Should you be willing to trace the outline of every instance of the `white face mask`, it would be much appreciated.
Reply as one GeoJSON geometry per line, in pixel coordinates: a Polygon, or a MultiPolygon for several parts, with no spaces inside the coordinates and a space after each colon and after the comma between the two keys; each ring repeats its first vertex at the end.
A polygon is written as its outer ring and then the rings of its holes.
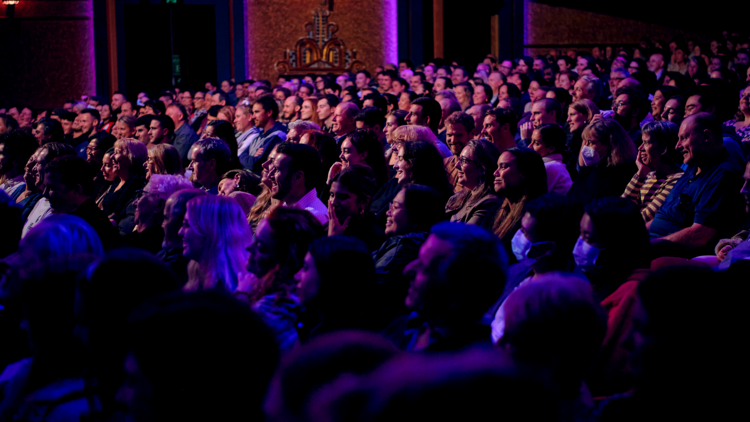
{"type": "Polygon", "coordinates": [[[580,267],[596,267],[596,261],[602,249],[597,248],[584,241],[580,236],[573,250],[573,256],[576,264],[580,267]]]}
{"type": "Polygon", "coordinates": [[[584,166],[594,166],[598,164],[601,160],[601,158],[596,150],[588,146],[583,146],[581,150],[581,154],[584,161],[584,166]]]}
{"type": "Polygon", "coordinates": [[[553,242],[541,242],[533,243],[529,241],[523,233],[521,229],[519,229],[511,240],[511,248],[514,255],[519,262],[524,262],[530,265],[534,263],[536,259],[542,257],[546,251],[542,248],[540,251],[539,245],[543,245],[549,243],[551,247],[553,242]],[[534,253],[531,253],[531,257],[529,257],[532,247],[537,246],[534,253]]]}

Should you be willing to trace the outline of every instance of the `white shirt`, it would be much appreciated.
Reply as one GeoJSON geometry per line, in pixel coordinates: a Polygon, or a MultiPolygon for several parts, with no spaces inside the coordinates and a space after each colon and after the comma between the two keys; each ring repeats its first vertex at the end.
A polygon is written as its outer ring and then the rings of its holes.
{"type": "MultiPolygon", "coordinates": [[[[296,208],[309,211],[315,218],[319,220],[321,224],[325,226],[328,222],[328,209],[324,203],[318,199],[316,189],[314,188],[294,204],[290,205],[296,208]]],[[[282,205],[288,205],[286,202],[282,205]]]]}
{"type": "Polygon", "coordinates": [[[15,190],[19,186],[23,184],[25,187],[24,176],[25,175],[21,174],[14,178],[5,181],[4,183],[0,184],[0,189],[4,190],[6,194],[11,195],[15,190]]]}
{"type": "Polygon", "coordinates": [[[41,198],[36,204],[30,213],[27,220],[24,225],[22,232],[22,238],[26,236],[31,229],[38,223],[52,214],[52,210],[49,201],[45,198],[41,198]]]}
{"type": "Polygon", "coordinates": [[[562,154],[551,154],[542,158],[543,160],[547,175],[547,180],[548,192],[562,195],[566,195],[572,185],[572,180],[568,171],[565,165],[562,161],[562,154]]]}

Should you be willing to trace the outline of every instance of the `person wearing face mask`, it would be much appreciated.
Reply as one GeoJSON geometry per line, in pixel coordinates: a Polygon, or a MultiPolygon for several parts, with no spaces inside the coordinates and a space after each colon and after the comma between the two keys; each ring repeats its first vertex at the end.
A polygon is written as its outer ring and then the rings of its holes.
{"type": "Polygon", "coordinates": [[[635,162],[637,154],[635,144],[621,125],[614,120],[603,118],[589,124],[583,131],[582,136],[583,142],[578,160],[580,170],[567,195],[572,199],[587,205],[592,200],[608,196],[620,196],[637,169],[635,162]]]}
{"type": "Polygon", "coordinates": [[[580,222],[580,235],[573,250],[573,257],[578,269],[582,271],[591,282],[596,296],[602,301],[612,294],[626,281],[643,279],[650,266],[648,233],[643,222],[638,206],[625,198],[607,197],[592,202],[585,207],[585,212],[580,222]]]}
{"type": "Polygon", "coordinates": [[[570,103],[567,115],[567,129],[566,134],[567,136],[565,148],[562,152],[564,162],[573,181],[578,175],[578,159],[582,143],[582,133],[586,126],[593,120],[594,116],[600,113],[599,109],[593,101],[586,99],[570,103]]]}
{"type": "Polygon", "coordinates": [[[561,195],[549,193],[529,202],[519,228],[511,241],[512,252],[518,262],[509,267],[505,290],[487,315],[488,320],[492,322],[492,337],[495,342],[500,338],[501,327],[498,325],[502,318],[500,307],[515,289],[543,275],[555,272],[574,273],[576,277],[586,280],[585,275],[576,266],[572,256],[572,251],[579,234],[578,226],[584,209],[577,203],[561,195]]]}

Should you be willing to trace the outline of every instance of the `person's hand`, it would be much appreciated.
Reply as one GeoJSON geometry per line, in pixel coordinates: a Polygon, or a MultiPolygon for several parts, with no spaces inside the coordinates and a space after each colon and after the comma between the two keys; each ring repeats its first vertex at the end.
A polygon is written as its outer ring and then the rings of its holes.
{"type": "Polygon", "coordinates": [[[339,173],[343,170],[343,164],[340,162],[335,162],[331,167],[329,171],[327,181],[326,183],[329,185],[332,183],[332,179],[339,173]]]}
{"type": "Polygon", "coordinates": [[[328,236],[343,235],[349,224],[351,217],[346,218],[343,223],[340,223],[331,204],[329,201],[328,208],[328,215],[329,219],[328,230],[328,236]]]}
{"type": "Polygon", "coordinates": [[[639,154],[638,153],[636,161],[636,165],[638,169],[638,175],[639,179],[641,178],[645,178],[649,173],[653,171],[653,169],[642,162],[641,155],[639,154]]]}
{"type": "Polygon", "coordinates": [[[521,139],[530,139],[532,135],[534,129],[533,124],[532,122],[527,122],[523,124],[522,124],[520,128],[521,132],[521,139]]]}
{"type": "Polygon", "coordinates": [[[720,262],[724,260],[729,252],[734,248],[732,245],[726,245],[718,252],[717,257],[717,258],[720,262]]]}

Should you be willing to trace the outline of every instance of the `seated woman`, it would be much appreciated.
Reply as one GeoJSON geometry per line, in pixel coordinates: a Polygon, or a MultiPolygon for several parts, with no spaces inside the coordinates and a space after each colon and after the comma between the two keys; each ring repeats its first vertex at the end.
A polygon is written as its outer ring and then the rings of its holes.
{"type": "Polygon", "coordinates": [[[261,191],[256,197],[256,200],[248,215],[247,220],[254,234],[260,221],[266,218],[270,211],[279,204],[279,200],[272,198],[271,184],[272,182],[269,176],[269,170],[272,166],[277,153],[277,149],[275,146],[269,154],[267,160],[262,164],[261,181],[258,187],[261,191]]]}
{"type": "Polygon", "coordinates": [[[242,169],[237,170],[231,170],[222,175],[222,179],[219,183],[219,195],[228,196],[234,192],[244,192],[248,193],[254,197],[256,197],[262,193],[261,182],[261,178],[248,170],[242,169]]]}
{"type": "Polygon", "coordinates": [[[120,181],[114,169],[114,165],[112,157],[114,154],[114,148],[110,148],[105,153],[102,160],[102,164],[100,172],[102,177],[103,184],[102,188],[98,191],[95,190],[94,196],[97,206],[101,209],[103,209],[103,201],[109,192],[112,186],[119,184],[120,181]]]}
{"type": "Polygon", "coordinates": [[[453,155],[448,146],[442,142],[438,140],[437,136],[427,127],[412,125],[404,125],[394,129],[392,136],[394,139],[398,139],[402,142],[410,142],[419,140],[428,142],[437,148],[443,158],[451,157],[453,155]]]}
{"type": "Polygon", "coordinates": [[[458,160],[456,167],[458,171],[457,182],[465,188],[451,197],[445,207],[446,212],[450,217],[450,221],[481,225],[489,212],[495,209],[500,200],[494,189],[494,173],[497,168],[497,162],[501,152],[494,144],[484,139],[470,141],[462,151],[458,160]]]}
{"type": "Polygon", "coordinates": [[[308,211],[284,207],[275,207],[266,218],[261,221],[247,249],[249,253],[246,268],[249,273],[238,289],[238,295],[249,303],[252,307],[271,328],[275,334],[282,351],[288,351],[297,343],[298,337],[296,326],[298,303],[291,290],[296,283],[293,278],[303,265],[305,255],[311,243],[323,234],[323,229],[319,221],[308,211]]]}
{"type": "Polygon", "coordinates": [[[404,274],[404,267],[416,259],[421,246],[425,241],[431,227],[445,219],[443,196],[432,187],[414,184],[405,184],[392,201],[386,214],[385,234],[389,237],[373,255],[377,280],[375,297],[378,316],[383,329],[396,317],[407,313],[404,301],[412,277],[404,274]]]}
{"type": "Polygon", "coordinates": [[[505,198],[499,206],[493,216],[484,220],[484,226],[499,237],[508,254],[511,263],[515,262],[515,258],[512,254],[511,240],[521,226],[521,220],[525,213],[526,204],[530,201],[547,193],[546,171],[541,157],[532,148],[509,148],[500,155],[494,177],[494,184],[495,192],[500,196],[505,198]]]}
{"type": "Polygon", "coordinates": [[[388,180],[387,170],[382,145],[378,140],[374,132],[366,129],[359,129],[347,136],[341,143],[341,154],[339,157],[341,161],[333,164],[329,170],[328,181],[329,186],[336,174],[352,165],[362,165],[370,167],[373,171],[378,188],[382,187],[388,180]]]}
{"type": "Polygon", "coordinates": [[[123,237],[123,246],[138,248],[156,254],[162,249],[165,233],[162,224],[164,220],[164,206],[171,194],[184,189],[192,189],[192,184],[182,176],[172,175],[153,174],[135,202],[136,207],[134,217],[135,225],[135,231],[127,234],[123,237]]]}
{"type": "Polygon", "coordinates": [[[582,135],[583,131],[588,124],[593,121],[595,115],[599,114],[600,110],[593,101],[586,99],[574,102],[568,107],[567,120],[568,126],[572,136],[567,142],[565,150],[562,152],[564,161],[573,181],[577,177],[578,171],[578,160],[582,143],[582,135]]]}
{"type": "MultiPolygon", "coordinates": [[[[127,208],[134,198],[137,192],[142,189],[146,182],[144,165],[148,157],[146,146],[142,143],[133,139],[122,139],[115,142],[114,152],[112,156],[113,168],[115,174],[121,182],[112,185],[102,201],[102,208],[109,218],[119,224],[128,216],[127,208]]],[[[135,225],[131,217],[119,228],[122,234],[131,233],[135,225]]]]}
{"type": "Polygon", "coordinates": [[[168,175],[184,175],[184,170],[179,153],[175,147],[169,144],[157,144],[148,150],[148,158],[145,164],[146,174],[146,179],[149,180],[153,174],[168,175]]]}
{"type": "Polygon", "coordinates": [[[646,223],[652,220],[674,186],[683,174],[679,166],[682,162],[682,157],[675,148],[678,138],[679,127],[674,123],[666,121],[652,121],[642,127],[642,143],[639,147],[636,163],[638,170],[625,189],[621,197],[630,199],[636,203],[640,208],[643,219],[646,223]]]}
{"type": "Polygon", "coordinates": [[[231,198],[215,195],[206,195],[191,199],[188,203],[182,227],[178,233],[183,237],[183,256],[191,260],[188,266],[188,283],[184,286],[184,291],[214,290],[233,292],[237,289],[240,280],[246,275],[245,264],[248,255],[246,248],[251,235],[245,219],[245,215],[238,203],[231,198]]]}
{"type": "Polygon", "coordinates": [[[136,116],[124,115],[118,118],[112,130],[111,134],[118,140],[122,139],[131,138],[135,135],[135,130],[136,116]]]}
{"type": "Polygon", "coordinates": [[[370,167],[359,165],[349,165],[347,168],[333,178],[328,205],[329,222],[328,229],[328,236],[344,235],[354,237],[365,243],[368,251],[373,251],[380,247],[385,239],[385,235],[381,229],[375,227],[375,215],[369,211],[370,201],[376,191],[374,175],[370,167]]]}
{"type": "Polygon", "coordinates": [[[746,158],[750,155],[750,85],[748,85],[740,92],[741,97],[739,104],[739,110],[734,118],[724,123],[724,126],[734,129],[737,135],[741,138],[741,142],[743,153],[746,158]]]}
{"type": "Polygon", "coordinates": [[[547,173],[547,180],[548,192],[566,195],[572,185],[572,181],[569,173],[563,161],[563,157],[561,153],[565,148],[566,137],[563,129],[557,125],[553,124],[544,124],[533,131],[529,147],[541,155],[544,162],[547,173]]]}
{"type": "Polygon", "coordinates": [[[330,169],[334,164],[340,160],[341,150],[335,139],[331,134],[318,130],[309,130],[304,132],[300,136],[300,143],[312,146],[318,151],[324,169],[330,169]]]}
{"type": "Polygon", "coordinates": [[[300,342],[304,343],[323,334],[348,329],[369,329],[372,316],[371,295],[375,285],[375,272],[371,255],[366,246],[358,239],[347,236],[333,236],[316,240],[311,243],[301,268],[295,275],[297,296],[303,308],[298,318],[297,331],[300,342]]]}
{"type": "Polygon", "coordinates": [[[398,157],[398,143],[400,143],[393,135],[394,130],[399,127],[407,124],[405,119],[408,114],[408,112],[400,110],[393,110],[387,117],[385,127],[383,131],[386,137],[387,147],[385,155],[389,170],[389,176],[392,177],[395,175],[395,170],[393,170],[393,166],[396,162],[398,157]]]}
{"type": "Polygon", "coordinates": [[[164,237],[161,250],[155,255],[173,270],[179,281],[180,287],[185,285],[188,280],[188,272],[187,270],[190,260],[183,256],[183,239],[179,232],[182,227],[188,201],[198,196],[208,195],[205,190],[194,188],[192,189],[183,189],[170,196],[165,203],[164,208],[164,217],[162,225],[164,232],[164,237]]]}
{"type": "Polygon", "coordinates": [[[207,124],[201,139],[212,138],[218,138],[224,141],[228,145],[231,152],[231,162],[230,169],[236,169],[243,168],[239,161],[238,154],[238,148],[237,139],[235,135],[235,129],[230,122],[223,120],[213,120],[207,124]]]}
{"type": "Polygon", "coordinates": [[[579,172],[567,196],[585,205],[593,200],[609,196],[620,196],[637,169],[635,162],[637,153],[635,145],[628,134],[620,124],[611,118],[600,118],[586,127],[583,131],[582,136],[583,142],[578,160],[580,167],[579,172]]]}
{"type": "Polygon", "coordinates": [[[26,164],[23,177],[25,184],[24,188],[14,199],[18,207],[22,208],[21,215],[21,223],[24,224],[29,214],[42,196],[41,190],[37,187],[35,175],[33,169],[36,163],[38,151],[31,156],[26,164]]]}
{"type": "Polygon", "coordinates": [[[392,179],[377,192],[370,206],[370,210],[376,214],[376,220],[379,228],[385,228],[386,214],[391,202],[405,184],[412,183],[432,187],[443,196],[445,201],[453,195],[453,189],[449,182],[443,163],[443,158],[433,144],[425,141],[403,141],[398,148],[398,160],[395,166],[396,176],[392,179]]]}

